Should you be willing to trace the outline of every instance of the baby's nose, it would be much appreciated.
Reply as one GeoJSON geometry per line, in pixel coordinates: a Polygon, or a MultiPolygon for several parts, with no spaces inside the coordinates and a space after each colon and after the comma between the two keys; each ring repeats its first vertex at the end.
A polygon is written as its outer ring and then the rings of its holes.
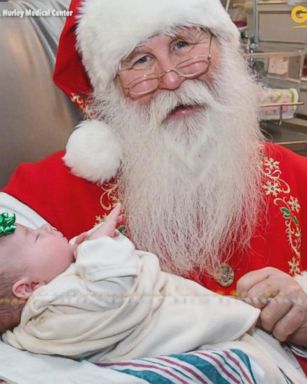
{"type": "Polygon", "coordinates": [[[54,230],[52,226],[47,223],[45,224],[44,224],[39,228],[43,231],[48,232],[52,232],[54,230]]]}

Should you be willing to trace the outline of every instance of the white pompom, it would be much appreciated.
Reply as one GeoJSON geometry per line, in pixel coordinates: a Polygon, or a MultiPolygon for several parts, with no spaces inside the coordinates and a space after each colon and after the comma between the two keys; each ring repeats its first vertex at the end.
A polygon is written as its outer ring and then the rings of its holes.
{"type": "Polygon", "coordinates": [[[102,121],[94,120],[88,120],[80,123],[75,131],[71,135],[66,146],[66,153],[63,158],[66,165],[71,168],[72,173],[77,176],[84,178],[92,182],[101,184],[109,180],[116,175],[122,159],[122,152],[116,137],[109,126],[102,121]]]}

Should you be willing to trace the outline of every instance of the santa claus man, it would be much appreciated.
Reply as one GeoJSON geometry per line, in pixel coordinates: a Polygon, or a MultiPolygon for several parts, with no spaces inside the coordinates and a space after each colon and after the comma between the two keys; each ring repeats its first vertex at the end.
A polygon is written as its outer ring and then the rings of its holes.
{"type": "Polygon", "coordinates": [[[35,164],[21,164],[0,196],[1,208],[17,212],[17,221],[36,227],[46,220],[69,237],[86,230],[103,217],[120,198],[125,210],[127,231],[137,247],[158,254],[164,270],[189,277],[217,292],[243,295],[262,310],[260,325],[280,340],[307,347],[307,283],[302,273],[307,267],[307,160],[281,147],[263,142],[256,115],[256,87],[248,73],[239,48],[239,33],[218,0],[158,0],[144,3],[140,0],[74,0],[70,6],[75,15],[68,19],[60,41],[54,80],[89,116],[70,137],[65,153],[59,152],[35,164]]]}

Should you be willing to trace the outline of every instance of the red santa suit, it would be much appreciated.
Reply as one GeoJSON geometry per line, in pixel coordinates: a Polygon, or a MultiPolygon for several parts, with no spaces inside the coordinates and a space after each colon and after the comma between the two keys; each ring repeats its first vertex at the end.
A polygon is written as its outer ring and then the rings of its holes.
{"type": "MultiPolygon", "coordinates": [[[[265,144],[261,164],[263,176],[262,183],[262,192],[265,196],[266,201],[259,215],[259,221],[252,240],[250,249],[244,252],[237,250],[228,263],[234,272],[233,283],[227,287],[206,275],[200,277],[191,271],[190,277],[195,279],[208,288],[220,293],[230,294],[234,292],[237,280],[247,272],[269,266],[277,268],[292,275],[299,274],[307,268],[307,158],[301,157],[281,146],[265,144]]],[[[38,163],[24,163],[19,166],[2,192],[8,194],[31,208],[66,236],[70,238],[88,229],[107,215],[118,200],[117,195],[117,179],[113,180],[100,186],[72,174],[62,159],[64,152],[56,152],[38,163]]],[[[0,204],[1,208],[5,209],[9,208],[6,203],[1,193],[0,204]]]]}

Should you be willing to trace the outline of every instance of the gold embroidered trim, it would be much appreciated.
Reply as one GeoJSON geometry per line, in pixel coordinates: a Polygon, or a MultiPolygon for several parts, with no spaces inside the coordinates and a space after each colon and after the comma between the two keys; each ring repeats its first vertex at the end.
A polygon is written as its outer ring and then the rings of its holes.
{"type": "Polygon", "coordinates": [[[285,182],[281,177],[282,173],[280,169],[279,162],[270,157],[263,155],[261,162],[263,173],[265,177],[263,186],[266,196],[272,196],[273,202],[279,209],[285,221],[287,239],[293,253],[292,259],[288,261],[289,267],[289,273],[292,275],[300,274],[300,265],[301,255],[300,251],[301,247],[301,227],[297,215],[299,212],[301,207],[297,198],[291,195],[291,189],[288,183],[285,182]]]}
{"type": "MultiPolygon", "coordinates": [[[[95,217],[96,221],[96,224],[98,224],[104,220],[104,219],[119,201],[118,194],[118,180],[116,180],[108,183],[104,183],[102,187],[101,186],[102,192],[102,193],[100,197],[100,201],[99,201],[101,206],[105,212],[103,215],[98,215],[95,217]]],[[[123,235],[127,236],[127,230],[126,225],[122,224],[117,228],[123,235]]]]}
{"type": "Polygon", "coordinates": [[[102,189],[102,193],[100,197],[100,204],[104,211],[109,211],[119,202],[118,193],[117,195],[118,189],[118,182],[117,180],[115,181],[102,184],[104,185],[100,188],[102,189]]]}
{"type": "Polygon", "coordinates": [[[71,93],[70,96],[71,101],[89,118],[93,116],[93,112],[90,108],[86,99],[81,96],[81,95],[73,93],[71,93]]]}

